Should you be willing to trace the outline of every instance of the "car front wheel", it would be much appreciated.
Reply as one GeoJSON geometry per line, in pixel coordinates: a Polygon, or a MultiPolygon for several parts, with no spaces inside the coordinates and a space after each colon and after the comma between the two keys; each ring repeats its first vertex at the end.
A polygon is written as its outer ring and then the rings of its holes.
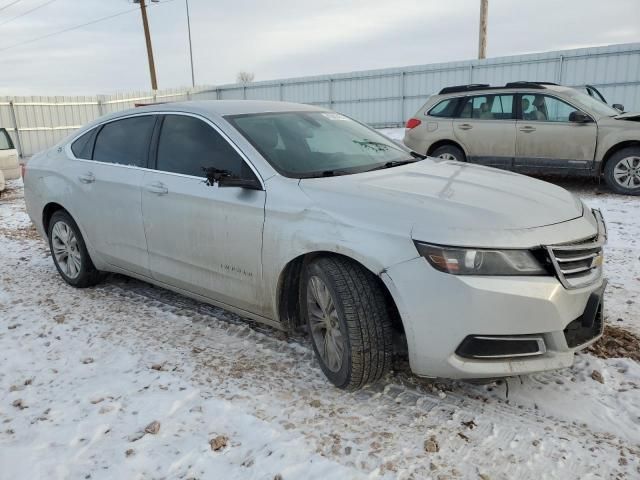
{"type": "Polygon", "coordinates": [[[319,257],[307,266],[303,287],[303,310],[316,356],[325,375],[337,387],[349,390],[354,390],[378,380],[390,369],[392,360],[392,328],[384,293],[377,277],[363,267],[348,259],[335,256],[319,257]]]}
{"type": "Polygon", "coordinates": [[[63,210],[57,210],[50,218],[48,234],[49,244],[54,263],[59,273],[66,282],[74,287],[83,288],[95,285],[100,279],[100,273],[93,264],[86,248],[83,238],[77,225],[71,216],[63,210]]]}
{"type": "Polygon", "coordinates": [[[605,166],[604,173],[606,182],[611,189],[617,193],[632,195],[640,195],[640,148],[636,147],[629,147],[620,150],[612,155],[608,160],[605,166]]]}

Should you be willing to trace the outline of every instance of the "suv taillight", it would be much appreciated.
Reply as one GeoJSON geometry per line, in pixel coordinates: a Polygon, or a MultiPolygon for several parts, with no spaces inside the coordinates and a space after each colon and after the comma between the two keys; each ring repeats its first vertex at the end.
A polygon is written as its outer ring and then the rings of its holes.
{"type": "Polygon", "coordinates": [[[406,129],[412,129],[420,125],[421,124],[421,120],[414,118],[410,118],[406,123],[406,129]]]}

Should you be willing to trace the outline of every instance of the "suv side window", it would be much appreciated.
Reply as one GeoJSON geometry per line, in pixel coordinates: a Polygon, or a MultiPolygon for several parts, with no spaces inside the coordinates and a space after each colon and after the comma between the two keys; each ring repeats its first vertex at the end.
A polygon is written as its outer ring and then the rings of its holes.
{"type": "Polygon", "coordinates": [[[241,178],[251,178],[255,176],[244,160],[222,135],[204,121],[190,116],[180,115],[167,115],[164,119],[160,133],[157,154],[157,170],[199,177],[206,177],[203,168],[215,168],[229,171],[231,175],[241,178]]]}
{"type": "Polygon", "coordinates": [[[76,158],[83,159],[92,159],[93,147],[97,128],[95,128],[87,132],[73,142],[71,146],[71,149],[76,158]]]}
{"type": "Polygon", "coordinates": [[[14,148],[13,143],[8,133],[5,128],[0,128],[0,150],[10,150],[14,148]]]}
{"type": "Polygon", "coordinates": [[[509,120],[514,119],[514,94],[497,94],[495,95],[488,95],[469,97],[465,100],[462,110],[460,114],[460,118],[488,119],[495,120],[509,120]]]}
{"type": "Polygon", "coordinates": [[[538,94],[522,94],[522,118],[526,120],[556,122],[569,122],[570,113],[577,112],[576,108],[554,97],[538,94]]]}
{"type": "Polygon", "coordinates": [[[110,163],[143,167],[147,166],[148,149],[155,122],[155,117],[150,115],[127,118],[113,121],[104,125],[97,135],[93,155],[93,160],[110,163]]]}
{"type": "Polygon", "coordinates": [[[458,102],[459,98],[450,98],[442,101],[435,105],[428,113],[429,116],[438,117],[442,117],[449,118],[454,117],[455,112],[458,102]]]}

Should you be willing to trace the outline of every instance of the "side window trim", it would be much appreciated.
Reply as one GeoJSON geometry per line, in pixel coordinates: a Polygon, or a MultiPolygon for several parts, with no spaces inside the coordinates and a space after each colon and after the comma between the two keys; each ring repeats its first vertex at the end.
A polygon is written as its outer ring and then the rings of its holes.
{"type": "Polygon", "coordinates": [[[152,163],[153,167],[151,167],[154,171],[166,174],[198,179],[203,179],[205,176],[201,177],[173,172],[162,171],[157,169],[157,161],[159,141],[162,128],[162,124],[167,116],[171,115],[192,117],[204,122],[208,126],[221,136],[239,156],[249,168],[260,183],[262,190],[265,190],[263,179],[253,164],[239,147],[216,125],[208,119],[199,115],[188,112],[173,112],[169,111],[156,114],[163,118],[156,124],[157,132],[157,137],[155,129],[152,135],[152,145],[153,151],[152,163]]]}

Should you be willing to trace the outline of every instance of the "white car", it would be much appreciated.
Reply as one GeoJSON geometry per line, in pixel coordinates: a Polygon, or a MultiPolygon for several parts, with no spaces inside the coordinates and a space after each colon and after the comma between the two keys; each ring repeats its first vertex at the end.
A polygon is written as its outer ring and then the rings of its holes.
{"type": "Polygon", "coordinates": [[[606,234],[602,217],[564,189],[517,174],[454,161],[426,159],[348,117],[322,108],[290,103],[254,101],[203,101],[148,106],[100,118],[49,150],[32,157],[25,173],[25,197],[29,214],[41,235],[48,239],[55,265],[63,279],[74,287],[95,285],[106,271],[129,275],[222,307],[286,331],[307,330],[323,372],[337,387],[353,389],[378,379],[390,368],[395,345],[407,350],[411,367],[417,376],[469,378],[508,376],[571,366],[575,351],[598,339],[603,329],[602,301],[605,284],[602,273],[602,248],[606,234]]]}
{"type": "Polygon", "coordinates": [[[5,128],[0,128],[0,172],[2,173],[5,180],[19,179],[21,170],[19,163],[17,150],[14,147],[12,140],[5,128]]]}

